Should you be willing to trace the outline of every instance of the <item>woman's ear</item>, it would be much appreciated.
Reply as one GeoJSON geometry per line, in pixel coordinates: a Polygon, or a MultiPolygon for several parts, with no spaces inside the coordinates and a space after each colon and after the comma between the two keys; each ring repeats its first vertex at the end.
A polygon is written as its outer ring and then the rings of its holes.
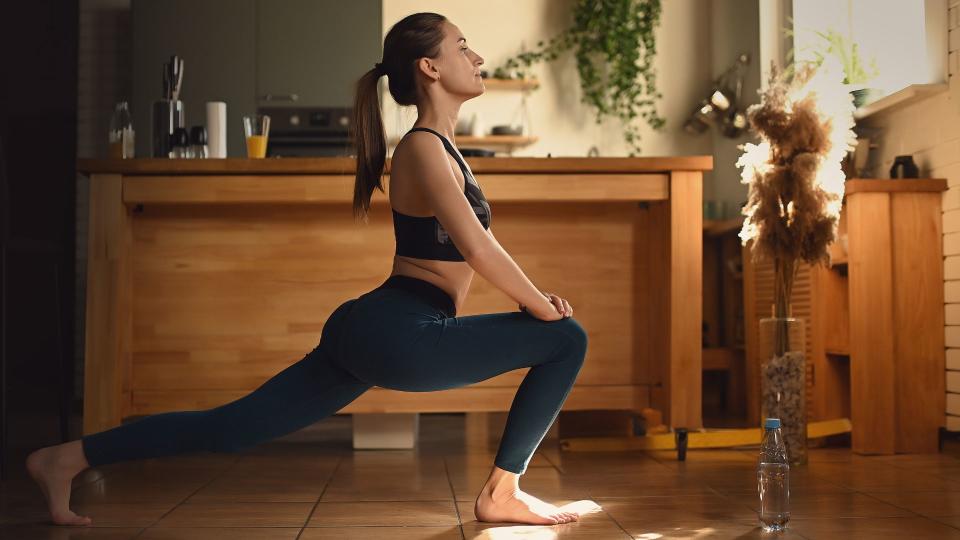
{"type": "Polygon", "coordinates": [[[418,59],[417,66],[419,71],[425,75],[429,78],[435,80],[439,80],[439,73],[432,59],[425,57],[418,59]]]}

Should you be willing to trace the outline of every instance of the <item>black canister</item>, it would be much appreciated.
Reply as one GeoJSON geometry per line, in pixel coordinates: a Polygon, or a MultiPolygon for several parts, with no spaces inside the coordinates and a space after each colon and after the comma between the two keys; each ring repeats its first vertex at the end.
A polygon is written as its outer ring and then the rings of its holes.
{"type": "Polygon", "coordinates": [[[890,170],[890,178],[894,179],[919,178],[919,171],[917,166],[914,162],[911,155],[902,155],[896,157],[893,165],[890,170]]]}
{"type": "Polygon", "coordinates": [[[167,158],[172,150],[171,139],[175,129],[184,127],[184,103],[179,100],[159,100],[154,102],[152,113],[153,157],[167,158]]]}
{"type": "Polygon", "coordinates": [[[209,157],[208,143],[207,138],[207,132],[205,126],[193,126],[190,130],[190,142],[192,158],[205,159],[209,157]]]}
{"type": "Polygon", "coordinates": [[[175,129],[171,137],[171,147],[170,156],[171,158],[184,159],[191,158],[188,131],[184,128],[180,127],[175,129]]]}

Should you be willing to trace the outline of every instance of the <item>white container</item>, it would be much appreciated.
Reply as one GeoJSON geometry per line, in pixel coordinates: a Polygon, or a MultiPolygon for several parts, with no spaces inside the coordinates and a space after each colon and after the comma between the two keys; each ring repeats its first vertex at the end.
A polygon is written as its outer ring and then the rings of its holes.
{"type": "Polygon", "coordinates": [[[206,102],[206,126],[208,137],[209,158],[227,158],[227,115],[225,102],[206,102]]]}

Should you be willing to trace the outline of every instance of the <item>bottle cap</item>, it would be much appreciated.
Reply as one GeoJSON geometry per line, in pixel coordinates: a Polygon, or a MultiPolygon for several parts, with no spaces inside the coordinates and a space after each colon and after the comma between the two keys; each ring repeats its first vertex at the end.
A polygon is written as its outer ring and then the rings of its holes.
{"type": "Polygon", "coordinates": [[[777,429],[781,427],[780,419],[776,418],[768,418],[765,420],[764,427],[766,429],[777,429]]]}
{"type": "Polygon", "coordinates": [[[186,128],[175,128],[172,137],[172,146],[177,147],[177,146],[184,147],[189,146],[189,137],[186,128]]]}
{"type": "Polygon", "coordinates": [[[207,132],[205,126],[193,126],[190,131],[190,143],[193,145],[202,145],[207,144],[207,132]]]}

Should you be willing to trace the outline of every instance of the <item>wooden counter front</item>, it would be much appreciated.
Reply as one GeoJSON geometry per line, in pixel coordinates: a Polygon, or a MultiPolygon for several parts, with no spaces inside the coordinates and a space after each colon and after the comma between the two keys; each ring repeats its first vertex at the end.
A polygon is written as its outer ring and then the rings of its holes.
{"type": "MultiPolygon", "coordinates": [[[[380,284],[390,274],[394,245],[390,209],[385,195],[375,190],[368,224],[352,219],[353,158],[282,159],[254,160],[80,160],[79,171],[91,176],[87,292],[84,434],[111,428],[128,416],[213,407],[241,397],[316,347],[325,319],[339,304],[380,284]]],[[[492,206],[496,236],[538,287],[567,297],[590,337],[587,361],[563,408],[637,410],[650,406],[662,410],[672,427],[701,427],[701,343],[702,171],[712,167],[710,156],[665,158],[467,158],[492,206]]],[[[507,411],[525,368],[468,387],[436,392],[410,393],[374,388],[343,409],[344,413],[507,411]]],[[[477,274],[460,315],[517,310],[516,304],[477,274]]]]}

